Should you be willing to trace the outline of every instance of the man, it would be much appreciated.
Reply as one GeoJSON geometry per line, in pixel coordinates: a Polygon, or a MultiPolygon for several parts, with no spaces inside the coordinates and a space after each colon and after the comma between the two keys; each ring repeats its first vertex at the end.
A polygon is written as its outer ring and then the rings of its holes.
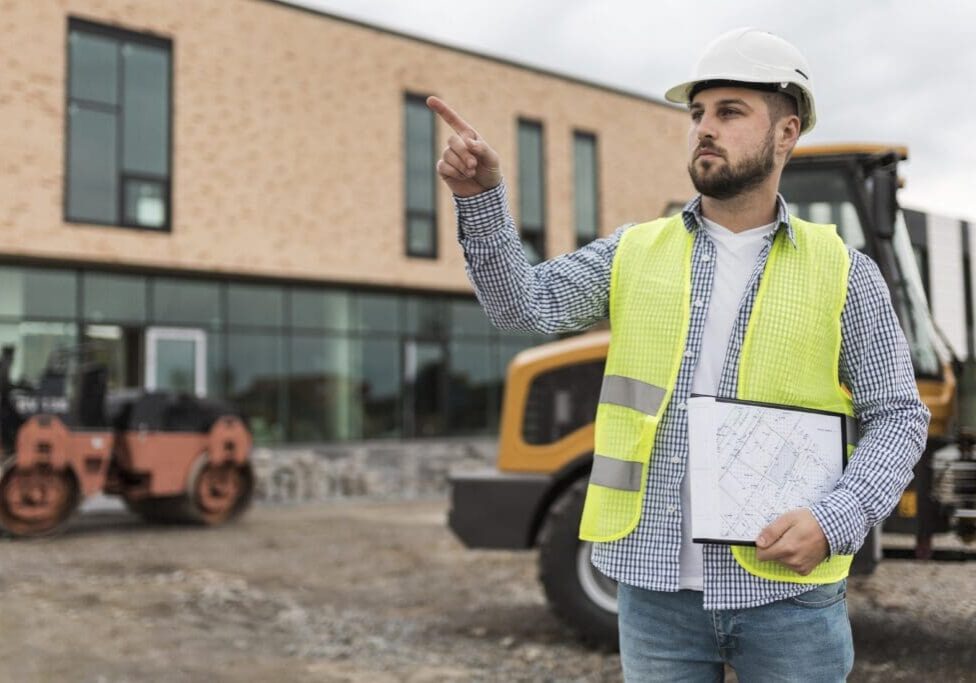
{"type": "Polygon", "coordinates": [[[772,34],[749,28],[726,32],[707,47],[694,79],[669,90],[666,97],[689,106],[688,171],[699,194],[676,217],[624,228],[579,250],[533,267],[524,258],[515,226],[508,212],[498,155],[456,112],[435,97],[428,104],[454,131],[436,169],[456,197],[460,238],[470,278],[487,313],[496,325],[550,333],[582,329],[609,315],[612,333],[596,426],[595,458],[581,525],[581,538],[594,541],[593,564],[618,583],[621,660],[628,681],[721,681],[725,663],[734,667],[741,681],[842,681],[853,667],[853,649],[845,599],[845,581],[852,556],[867,535],[894,507],[924,446],[929,414],[918,396],[908,350],[877,266],[863,254],[846,248],[832,229],[791,218],[778,189],[781,173],[801,133],[811,130],[816,118],[808,65],[796,48],[772,34]],[[688,447],[687,399],[693,392],[844,412],[859,422],[860,440],[836,489],[812,506],[786,512],[761,531],[753,548],[691,543],[687,513],[690,487],[685,476],[688,447]]]}

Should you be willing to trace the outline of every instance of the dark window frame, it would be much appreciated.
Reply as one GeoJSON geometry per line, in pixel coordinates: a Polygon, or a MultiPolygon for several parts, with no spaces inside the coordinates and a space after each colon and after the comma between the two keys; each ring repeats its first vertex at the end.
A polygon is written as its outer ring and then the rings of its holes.
{"type": "Polygon", "coordinates": [[[546,236],[547,212],[547,192],[546,173],[547,165],[545,137],[545,127],[542,120],[523,117],[518,117],[516,131],[516,151],[519,167],[519,176],[518,180],[520,209],[519,214],[519,227],[520,237],[523,243],[526,241],[525,221],[521,211],[522,193],[524,188],[521,170],[521,147],[519,143],[520,132],[523,127],[534,128],[538,131],[540,152],[539,157],[540,166],[538,170],[539,174],[540,196],[541,224],[537,226],[532,226],[531,234],[537,238],[537,249],[541,262],[546,260],[547,240],[546,236]]]}
{"type": "Polygon", "coordinates": [[[601,213],[600,172],[600,147],[597,132],[581,129],[574,129],[572,135],[573,142],[574,222],[575,238],[577,249],[600,237],[601,213]],[[591,139],[593,147],[593,182],[594,204],[594,217],[595,223],[593,236],[588,238],[581,236],[579,229],[579,215],[576,215],[576,204],[575,189],[578,160],[575,153],[577,139],[591,139]]]}
{"type": "Polygon", "coordinates": [[[173,223],[172,185],[174,176],[173,159],[173,130],[174,92],[173,43],[172,39],[151,33],[139,32],[68,16],[65,38],[65,87],[63,199],[62,213],[66,223],[85,225],[94,225],[141,230],[158,233],[171,232],[173,223]],[[124,92],[123,65],[119,61],[118,102],[114,107],[100,103],[72,97],[70,38],[73,30],[117,41],[121,50],[121,44],[127,42],[167,50],[169,57],[168,62],[167,161],[168,175],[164,177],[143,173],[127,172],[123,169],[124,143],[124,121],[123,110],[124,92]],[[83,103],[87,108],[119,115],[116,125],[116,203],[117,221],[113,222],[71,217],[69,206],[69,195],[71,159],[70,109],[75,102],[83,103]],[[165,219],[161,226],[148,226],[126,221],[125,208],[125,183],[131,180],[141,180],[158,183],[162,186],[165,205],[165,219]]]}
{"type": "Polygon", "coordinates": [[[432,182],[433,192],[431,210],[412,209],[409,205],[409,167],[407,155],[409,146],[406,122],[406,115],[407,107],[411,104],[418,104],[429,112],[431,123],[431,163],[430,173],[436,177],[437,143],[437,122],[433,112],[426,108],[427,95],[423,95],[408,91],[403,93],[403,136],[402,140],[404,155],[404,253],[411,258],[421,258],[435,260],[439,258],[438,219],[438,178],[434,177],[432,182]],[[429,252],[417,251],[411,248],[410,231],[411,220],[415,218],[430,219],[433,228],[431,249],[429,252]]]}

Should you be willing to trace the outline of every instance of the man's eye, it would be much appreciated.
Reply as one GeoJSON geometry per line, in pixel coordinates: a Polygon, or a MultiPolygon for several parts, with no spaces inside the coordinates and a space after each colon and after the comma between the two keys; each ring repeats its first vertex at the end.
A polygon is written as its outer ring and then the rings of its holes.
{"type": "Polygon", "coordinates": [[[702,117],[702,112],[700,111],[695,111],[691,112],[691,119],[694,121],[699,121],[702,117]]]}
{"type": "Polygon", "coordinates": [[[720,111],[720,115],[724,117],[728,117],[740,114],[738,110],[730,109],[724,109],[720,111]]]}

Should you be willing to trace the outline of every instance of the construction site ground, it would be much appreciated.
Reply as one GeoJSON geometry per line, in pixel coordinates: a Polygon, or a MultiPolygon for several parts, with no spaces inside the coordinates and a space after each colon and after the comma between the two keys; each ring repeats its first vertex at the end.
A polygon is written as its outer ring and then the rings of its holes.
{"type": "MultiPolygon", "coordinates": [[[[439,499],[405,502],[350,500],[294,506],[258,505],[236,524],[214,529],[150,526],[121,510],[90,511],[78,516],[58,535],[38,541],[0,541],[0,682],[262,682],[621,681],[618,656],[586,647],[549,612],[536,577],[535,552],[466,551],[446,527],[447,502],[439,499]]],[[[976,681],[976,562],[945,563],[885,560],[872,577],[851,579],[849,601],[857,658],[852,681],[976,681]]]]}

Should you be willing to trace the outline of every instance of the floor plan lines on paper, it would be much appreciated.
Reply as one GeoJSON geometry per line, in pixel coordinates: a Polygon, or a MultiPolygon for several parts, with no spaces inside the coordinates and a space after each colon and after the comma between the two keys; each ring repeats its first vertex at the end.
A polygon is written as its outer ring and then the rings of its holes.
{"type": "Polygon", "coordinates": [[[801,414],[771,408],[763,410],[748,409],[743,406],[734,406],[716,432],[722,516],[722,529],[724,535],[749,539],[756,528],[761,528],[783,512],[812,503],[830,492],[828,454],[823,453],[814,428],[804,423],[801,414]]]}

